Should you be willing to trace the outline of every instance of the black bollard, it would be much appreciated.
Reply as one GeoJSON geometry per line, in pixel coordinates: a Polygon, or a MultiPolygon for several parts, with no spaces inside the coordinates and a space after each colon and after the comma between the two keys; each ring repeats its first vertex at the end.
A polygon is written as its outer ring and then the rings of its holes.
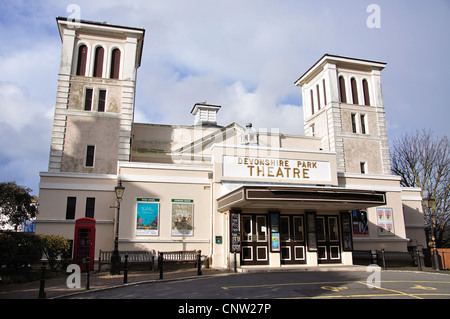
{"type": "Polygon", "coordinates": [[[163,252],[160,252],[159,254],[158,265],[160,272],[160,274],[159,279],[163,279],[163,252]]]}
{"type": "Polygon", "coordinates": [[[200,277],[202,275],[201,264],[201,250],[199,250],[198,253],[198,269],[197,273],[200,277]]]}
{"type": "Polygon", "coordinates": [[[417,259],[418,271],[422,271],[421,258],[419,249],[417,248],[416,252],[417,254],[417,259]]]}
{"type": "Polygon", "coordinates": [[[86,263],[86,290],[89,290],[90,288],[90,257],[86,257],[85,261],[86,263]]]}
{"type": "Polygon", "coordinates": [[[385,256],[385,252],[384,248],[381,250],[382,254],[382,259],[383,265],[383,269],[386,270],[385,256]]]}
{"type": "Polygon", "coordinates": [[[126,284],[127,284],[128,280],[128,254],[125,255],[124,272],[124,276],[123,283],[126,284]]]}
{"type": "Polygon", "coordinates": [[[45,285],[46,262],[44,261],[42,261],[41,274],[40,284],[39,295],[39,299],[43,299],[46,298],[45,285]]]}
{"type": "Polygon", "coordinates": [[[237,273],[237,259],[236,250],[234,250],[234,272],[237,273]]]}

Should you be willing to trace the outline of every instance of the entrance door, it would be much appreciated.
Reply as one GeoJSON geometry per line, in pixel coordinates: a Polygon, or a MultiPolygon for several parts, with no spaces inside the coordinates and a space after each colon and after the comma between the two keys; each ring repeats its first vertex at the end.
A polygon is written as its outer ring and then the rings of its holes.
{"type": "Polygon", "coordinates": [[[316,216],[316,231],[318,251],[318,263],[341,263],[340,235],[339,237],[339,221],[338,216],[316,216]]]}
{"type": "Polygon", "coordinates": [[[280,216],[280,229],[281,251],[281,264],[306,264],[305,242],[304,221],[304,216],[280,216]]]}
{"type": "Polygon", "coordinates": [[[266,265],[269,263],[268,252],[268,238],[267,215],[242,215],[241,226],[242,224],[242,238],[241,261],[241,265],[266,265]]]}

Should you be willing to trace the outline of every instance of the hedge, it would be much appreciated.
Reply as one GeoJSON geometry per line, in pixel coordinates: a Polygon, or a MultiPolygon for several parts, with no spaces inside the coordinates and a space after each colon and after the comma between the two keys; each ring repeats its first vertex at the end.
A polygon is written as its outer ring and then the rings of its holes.
{"type": "Polygon", "coordinates": [[[70,247],[69,241],[61,236],[47,235],[37,235],[28,233],[12,232],[0,232],[0,267],[6,266],[9,269],[20,269],[27,268],[29,265],[37,263],[44,257],[48,259],[51,269],[55,269],[56,263],[56,259],[60,256],[67,255],[70,247]]]}

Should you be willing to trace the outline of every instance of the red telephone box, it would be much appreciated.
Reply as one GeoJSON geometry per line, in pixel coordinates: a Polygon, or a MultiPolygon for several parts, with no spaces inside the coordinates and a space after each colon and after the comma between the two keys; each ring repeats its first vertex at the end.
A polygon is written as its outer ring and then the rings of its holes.
{"type": "Polygon", "coordinates": [[[84,271],[86,270],[86,257],[90,257],[89,269],[93,270],[94,265],[95,243],[95,219],[89,218],[81,218],[76,220],[75,226],[74,245],[74,254],[73,261],[80,266],[81,270],[84,271]]]}

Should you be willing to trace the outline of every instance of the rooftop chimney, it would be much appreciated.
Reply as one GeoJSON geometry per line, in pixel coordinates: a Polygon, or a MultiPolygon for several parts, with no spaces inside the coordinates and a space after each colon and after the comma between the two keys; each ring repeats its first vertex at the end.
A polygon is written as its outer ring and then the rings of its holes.
{"type": "Polygon", "coordinates": [[[191,115],[192,113],[195,117],[195,120],[194,125],[202,125],[217,126],[217,122],[216,117],[217,113],[221,107],[222,106],[216,105],[208,104],[205,102],[201,103],[196,103],[191,111],[191,115]]]}

